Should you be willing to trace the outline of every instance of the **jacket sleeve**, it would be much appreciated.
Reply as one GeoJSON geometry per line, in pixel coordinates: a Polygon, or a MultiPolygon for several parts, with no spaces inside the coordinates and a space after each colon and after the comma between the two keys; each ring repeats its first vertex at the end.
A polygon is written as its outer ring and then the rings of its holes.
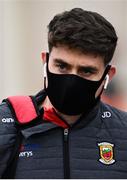
{"type": "Polygon", "coordinates": [[[2,102],[4,103],[0,104],[0,177],[1,179],[2,175],[4,172],[7,166],[8,162],[10,158],[15,144],[17,132],[17,130],[15,126],[15,122],[12,116],[10,109],[9,109],[7,104],[5,103],[7,102],[2,102]]]}

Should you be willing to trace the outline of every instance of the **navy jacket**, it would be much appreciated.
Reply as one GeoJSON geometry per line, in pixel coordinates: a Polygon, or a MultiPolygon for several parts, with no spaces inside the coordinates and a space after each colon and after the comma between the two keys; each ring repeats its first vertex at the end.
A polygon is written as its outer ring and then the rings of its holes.
{"type": "MultiPolygon", "coordinates": [[[[115,108],[105,104],[99,102],[90,113],[86,117],[82,116],[76,123],[71,126],[63,127],[53,122],[45,121],[40,115],[41,122],[33,124],[24,128],[21,128],[21,132],[23,137],[21,145],[14,179],[15,178],[24,179],[30,178],[32,179],[36,178],[45,179],[70,178],[77,179],[82,178],[87,179],[92,178],[103,179],[107,178],[108,179],[118,178],[120,179],[127,178],[127,113],[121,111],[115,108]]],[[[3,102],[0,106],[0,176],[1,178],[7,166],[7,164],[14,150],[14,146],[16,142],[17,132],[17,127],[15,124],[15,120],[12,115],[12,113],[7,103],[3,102]]],[[[35,100],[41,101],[36,95],[35,100]]],[[[38,96],[43,98],[43,93],[38,96]]]]}

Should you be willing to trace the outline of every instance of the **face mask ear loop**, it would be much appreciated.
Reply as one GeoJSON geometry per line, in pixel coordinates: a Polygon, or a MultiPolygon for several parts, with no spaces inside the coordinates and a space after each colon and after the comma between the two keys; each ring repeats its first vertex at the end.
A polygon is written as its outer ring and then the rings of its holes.
{"type": "MultiPolygon", "coordinates": [[[[109,78],[109,75],[106,73],[108,73],[111,67],[111,65],[107,65],[107,66],[102,77],[100,81],[103,81],[106,75],[107,76],[108,75],[109,78]]],[[[101,94],[102,94],[104,89],[105,89],[105,86],[107,89],[108,80],[110,79],[106,79],[107,84],[106,82],[102,89],[98,97],[96,98],[100,98],[101,94]]]]}
{"type": "Polygon", "coordinates": [[[101,79],[100,78],[100,82],[102,82],[108,73],[111,67],[111,65],[107,65],[107,67],[106,67],[101,79]]]}
{"type": "Polygon", "coordinates": [[[47,65],[49,61],[49,54],[50,53],[46,52],[46,61],[47,65]]]}

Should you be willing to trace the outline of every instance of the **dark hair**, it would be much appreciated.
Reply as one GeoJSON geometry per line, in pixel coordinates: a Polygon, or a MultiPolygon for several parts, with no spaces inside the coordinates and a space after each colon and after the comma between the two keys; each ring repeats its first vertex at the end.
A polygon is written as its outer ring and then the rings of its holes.
{"type": "Polygon", "coordinates": [[[51,21],[48,26],[49,31],[48,34],[48,39],[49,51],[51,52],[53,46],[57,47],[57,46],[61,45],[65,45],[70,48],[76,49],[80,51],[85,54],[88,53],[102,56],[104,59],[104,64],[108,64],[111,60],[113,56],[116,47],[117,41],[117,36],[114,28],[111,23],[110,23],[103,17],[99,14],[95,12],[87,11],[80,8],[74,8],[73,10],[67,11],[64,12],[55,16],[51,21]]]}

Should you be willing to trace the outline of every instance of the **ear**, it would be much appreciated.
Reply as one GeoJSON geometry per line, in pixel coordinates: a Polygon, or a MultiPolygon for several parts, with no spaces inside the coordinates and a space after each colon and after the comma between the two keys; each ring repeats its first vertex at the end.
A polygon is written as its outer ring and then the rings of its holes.
{"type": "Polygon", "coordinates": [[[104,89],[108,89],[107,88],[109,81],[111,81],[116,72],[116,70],[115,66],[111,66],[111,67],[107,75],[106,76],[104,84],[104,89]]]}
{"type": "Polygon", "coordinates": [[[112,65],[108,73],[109,77],[109,80],[110,82],[116,73],[116,67],[113,65],[112,65]]]}

